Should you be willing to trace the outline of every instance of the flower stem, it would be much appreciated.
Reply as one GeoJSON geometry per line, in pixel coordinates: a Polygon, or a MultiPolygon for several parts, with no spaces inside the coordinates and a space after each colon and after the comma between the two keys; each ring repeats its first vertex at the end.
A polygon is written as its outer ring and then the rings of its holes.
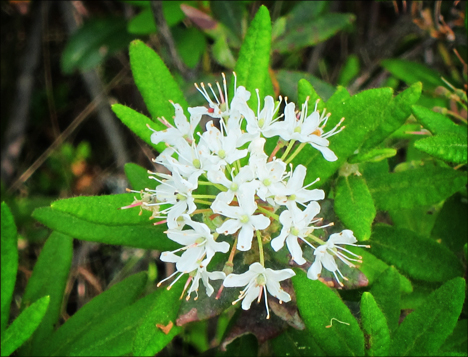
{"type": "Polygon", "coordinates": [[[297,149],[294,152],[285,162],[287,164],[288,164],[297,156],[307,143],[303,142],[305,143],[301,143],[297,149]]]}
{"type": "Polygon", "coordinates": [[[211,202],[199,199],[195,199],[194,201],[195,203],[199,203],[203,204],[210,205],[213,203],[211,202]]]}
{"type": "Polygon", "coordinates": [[[261,206],[258,206],[257,209],[271,218],[276,219],[274,220],[279,221],[279,216],[275,214],[267,209],[261,206]]]}
{"type": "Polygon", "coordinates": [[[296,141],[297,140],[291,140],[288,146],[280,159],[284,161],[287,156],[291,150],[294,145],[296,141]]]}
{"type": "Polygon", "coordinates": [[[214,195],[201,195],[195,194],[191,196],[194,198],[203,198],[214,199],[218,196],[214,195]]]}
{"type": "Polygon", "coordinates": [[[263,245],[262,241],[261,232],[258,230],[256,230],[256,234],[259,248],[260,262],[263,267],[264,265],[264,256],[263,245]]]}
{"type": "Polygon", "coordinates": [[[284,147],[285,143],[281,138],[279,138],[276,146],[272,152],[268,160],[268,162],[271,162],[278,151],[283,147],[284,147]]]}

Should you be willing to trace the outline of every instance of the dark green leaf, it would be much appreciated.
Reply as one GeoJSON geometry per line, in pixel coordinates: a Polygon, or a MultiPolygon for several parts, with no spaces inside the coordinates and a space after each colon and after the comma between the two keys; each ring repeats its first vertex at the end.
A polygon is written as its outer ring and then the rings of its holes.
{"type": "Polygon", "coordinates": [[[265,85],[269,75],[268,70],[270,57],[271,37],[271,21],[268,9],[262,4],[249,27],[243,43],[241,47],[235,69],[237,76],[237,85],[243,86],[252,93],[249,102],[250,108],[257,108],[257,101],[256,88],[260,93],[261,98],[274,93],[267,93],[265,85]]]}
{"type": "Polygon", "coordinates": [[[401,292],[399,288],[400,284],[400,279],[399,274],[394,267],[389,267],[381,274],[377,278],[370,291],[373,295],[378,306],[382,312],[386,319],[389,332],[393,333],[396,329],[398,327],[400,315],[400,308],[401,292]]]}
{"type": "Polygon", "coordinates": [[[425,206],[413,207],[415,208],[399,209],[389,210],[389,214],[395,227],[409,229],[421,236],[429,237],[438,216],[441,204],[425,206]]]}
{"type": "Polygon", "coordinates": [[[310,82],[305,79],[300,79],[297,85],[298,87],[298,107],[301,108],[308,98],[309,107],[308,110],[308,114],[314,111],[314,107],[317,102],[317,109],[320,110],[324,108],[324,103],[313,87],[310,82]]]}
{"type": "Polygon", "coordinates": [[[17,230],[13,216],[8,206],[4,201],[1,204],[1,331],[2,337],[8,321],[10,313],[10,306],[13,294],[16,278],[18,266],[17,234],[17,230]]]}
{"type": "Polygon", "coordinates": [[[417,102],[421,94],[422,86],[420,82],[417,82],[393,98],[382,115],[373,119],[377,121],[378,125],[372,133],[367,141],[363,144],[362,149],[368,149],[377,145],[403,125],[411,113],[411,108],[413,104],[417,102]]]}
{"type": "Polygon", "coordinates": [[[361,323],[366,341],[366,356],[387,356],[388,351],[390,344],[390,334],[384,314],[383,314],[371,293],[367,292],[364,292],[361,299],[360,312],[361,310],[361,323]]]}
{"type": "Polygon", "coordinates": [[[435,112],[430,109],[417,105],[412,105],[412,111],[414,115],[421,124],[435,135],[446,132],[452,133],[456,132],[461,134],[464,133],[466,134],[466,127],[461,126],[457,125],[447,117],[440,113],[435,112]]]}
{"type": "Polygon", "coordinates": [[[170,290],[162,290],[154,300],[154,304],[145,314],[136,334],[133,345],[133,355],[140,356],[153,356],[163,348],[180,332],[181,328],[175,325],[177,315],[181,301],[180,299],[184,285],[181,281],[172,286],[170,290]],[[173,327],[166,333],[160,328],[168,325],[173,323],[173,327]]]}
{"type": "Polygon", "coordinates": [[[326,82],[308,73],[304,72],[293,71],[285,70],[280,70],[276,72],[276,78],[279,83],[280,87],[280,91],[282,95],[287,96],[289,100],[294,102],[298,102],[297,94],[298,92],[298,83],[301,79],[305,79],[312,85],[314,89],[317,93],[323,100],[327,100],[332,96],[335,91],[335,88],[326,82]]]}
{"type": "Polygon", "coordinates": [[[57,232],[52,232],[45,244],[34,267],[33,272],[28,281],[22,301],[22,306],[26,307],[43,296],[50,296],[50,303],[47,312],[33,335],[31,344],[25,348],[30,349],[28,354],[35,355],[37,350],[39,350],[45,339],[51,335],[60,316],[61,312],[63,298],[73,256],[73,239],[70,237],[57,232]]]}
{"type": "Polygon", "coordinates": [[[394,265],[409,276],[415,279],[422,280],[429,282],[442,282],[455,277],[463,275],[463,269],[457,257],[447,248],[431,239],[422,237],[406,229],[396,229],[390,226],[384,225],[378,225],[374,227],[371,239],[369,242],[371,246],[370,251],[385,262],[394,265]]]}
{"type": "Polygon", "coordinates": [[[159,117],[163,117],[172,124],[174,124],[173,118],[174,114],[174,107],[169,101],[180,104],[185,110],[188,106],[182,92],[166,66],[157,53],[141,41],[135,40],[130,45],[130,64],[135,82],[154,121],[159,117]]]}
{"type": "Polygon", "coordinates": [[[44,341],[40,355],[57,356],[61,356],[70,355],[71,349],[76,342],[92,327],[99,323],[104,319],[120,311],[134,302],[143,290],[146,284],[147,277],[145,271],[131,276],[117,284],[93,299],[71,317],[46,341],[44,341]]]}
{"type": "Polygon", "coordinates": [[[331,37],[354,21],[355,17],[353,14],[333,13],[327,13],[317,18],[312,22],[308,21],[304,23],[298,22],[290,22],[291,26],[286,26],[286,32],[275,41],[273,45],[273,48],[281,53],[295,51],[302,48],[315,45],[326,40],[331,37]]]}
{"type": "Polygon", "coordinates": [[[458,164],[467,162],[467,156],[468,142],[466,133],[462,134],[445,132],[432,137],[425,138],[417,141],[414,145],[419,150],[442,160],[458,164]]]}
{"type": "Polygon", "coordinates": [[[62,71],[66,74],[70,74],[76,69],[85,71],[95,67],[103,61],[107,57],[119,51],[127,46],[129,42],[136,37],[127,33],[125,20],[120,18],[96,18],[88,21],[74,33],[72,35],[67,43],[62,55],[61,62],[62,71]]]}
{"type": "Polygon", "coordinates": [[[290,29],[294,28],[298,24],[305,24],[309,23],[313,21],[323,13],[326,9],[327,5],[327,1],[305,1],[303,2],[299,2],[291,11],[287,16],[288,28],[290,29]]]}
{"type": "Polygon", "coordinates": [[[436,355],[443,343],[452,332],[454,330],[462,308],[465,296],[465,281],[461,278],[456,278],[449,281],[430,295],[426,301],[426,303],[407,316],[394,335],[390,350],[390,355],[397,356],[409,356],[436,355]]]}
{"type": "Polygon", "coordinates": [[[465,173],[456,171],[452,169],[436,167],[427,167],[375,176],[367,179],[367,183],[377,209],[386,210],[405,208],[435,204],[449,197],[466,185],[467,178],[465,173]]]}
{"type": "MultiPolygon", "coordinates": [[[[148,220],[146,224],[109,225],[104,223],[95,223],[82,219],[71,214],[52,209],[47,207],[34,210],[33,217],[50,228],[65,234],[71,235],[77,239],[94,242],[98,242],[107,244],[120,245],[145,249],[166,250],[172,250],[177,248],[177,244],[169,239],[163,232],[167,227],[162,224],[154,227],[148,220]]],[[[144,211],[142,216],[138,216],[137,212],[138,208],[133,208],[134,212],[128,212],[129,216],[142,217],[146,216],[150,213],[144,211]]]]}
{"type": "Polygon", "coordinates": [[[315,340],[313,336],[308,329],[302,330],[297,330],[293,328],[290,328],[279,336],[270,341],[274,352],[274,355],[279,357],[294,356],[308,357],[309,356],[326,356],[325,352],[321,349],[315,340]]]}
{"type": "Polygon", "coordinates": [[[445,85],[441,78],[441,76],[438,72],[427,67],[425,65],[401,59],[386,59],[381,62],[382,66],[396,77],[409,85],[419,81],[422,82],[424,90],[434,91],[437,86],[443,86],[445,85]]]}
{"type": "Polygon", "coordinates": [[[222,23],[240,40],[242,37],[242,21],[244,10],[244,4],[240,2],[234,1],[214,1],[210,3],[210,8],[212,11],[214,19],[215,18],[222,23]]]}
{"type": "Polygon", "coordinates": [[[355,237],[359,240],[366,240],[370,238],[371,232],[371,226],[376,214],[376,212],[372,198],[364,179],[357,176],[350,175],[346,177],[340,176],[335,187],[335,211],[337,215],[347,228],[353,231],[355,237]]]}
{"type": "Polygon", "coordinates": [[[182,29],[183,28],[174,28],[173,35],[178,53],[183,61],[187,67],[192,69],[196,67],[205,51],[206,47],[206,37],[201,31],[194,27],[182,29]]]}
{"type": "Polygon", "coordinates": [[[451,351],[462,352],[466,353],[467,349],[468,324],[468,320],[464,319],[458,321],[452,333],[446,340],[441,347],[440,351],[444,351],[448,352],[451,351]]]}
{"type": "Polygon", "coordinates": [[[308,279],[306,273],[296,268],[296,275],[292,279],[296,294],[298,307],[302,318],[308,329],[313,335],[316,342],[328,355],[343,355],[347,356],[356,355],[362,356],[364,353],[364,338],[362,333],[356,320],[347,307],[335,293],[325,284],[317,280],[312,280],[308,279]],[[336,319],[342,322],[335,321],[331,319],[336,319]]]}
{"type": "Polygon", "coordinates": [[[252,334],[248,333],[236,339],[232,342],[228,344],[225,351],[218,351],[215,356],[218,357],[254,357],[258,356],[258,341],[256,337],[252,334]]]}
{"type": "Polygon", "coordinates": [[[358,75],[360,70],[360,66],[358,57],[354,54],[352,54],[348,56],[348,57],[340,72],[337,83],[342,86],[347,87],[353,78],[357,76],[358,75]]]}
{"type": "Polygon", "coordinates": [[[132,189],[137,190],[144,190],[145,188],[149,188],[154,187],[154,180],[148,178],[149,174],[148,175],[148,170],[136,164],[132,163],[127,163],[124,167],[125,174],[131,185],[132,189]]]}
{"type": "Polygon", "coordinates": [[[1,356],[9,356],[27,340],[31,336],[38,326],[46,313],[50,300],[49,296],[44,296],[25,309],[11,324],[2,335],[1,344],[1,356]]]}
{"type": "MultiPolygon", "coordinates": [[[[148,6],[144,9],[137,15],[130,20],[127,27],[128,32],[131,33],[141,35],[145,35],[157,32],[156,24],[155,22],[153,13],[151,9],[148,0],[148,6]]],[[[185,16],[180,7],[181,1],[176,1],[172,0],[170,1],[162,1],[162,4],[164,16],[169,27],[173,26],[182,21],[185,16]]],[[[135,1],[131,1],[132,5],[135,1]]]]}
{"type": "Polygon", "coordinates": [[[394,156],[397,154],[397,150],[392,148],[383,148],[379,149],[374,149],[367,151],[351,156],[347,161],[351,164],[367,162],[377,162],[394,156]]]}

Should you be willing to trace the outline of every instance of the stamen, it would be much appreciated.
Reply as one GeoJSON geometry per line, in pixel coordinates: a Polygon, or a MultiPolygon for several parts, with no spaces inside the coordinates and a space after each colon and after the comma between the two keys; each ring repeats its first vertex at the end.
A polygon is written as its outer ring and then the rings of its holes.
{"type": "Polygon", "coordinates": [[[318,182],[319,180],[320,182],[320,178],[317,178],[316,180],[303,187],[303,189],[305,189],[314,184],[318,182]]]}
{"type": "Polygon", "coordinates": [[[269,319],[270,317],[269,309],[268,305],[267,296],[266,286],[263,286],[263,288],[265,291],[265,304],[267,312],[267,316],[266,319],[269,319]]]}
{"type": "Polygon", "coordinates": [[[217,96],[216,95],[216,94],[212,87],[211,83],[208,83],[208,85],[215,98],[218,105],[220,104],[220,102],[217,96]]]}
{"type": "MultiPolygon", "coordinates": [[[[223,81],[224,90],[225,94],[225,100],[227,109],[229,112],[229,101],[227,89],[227,83],[226,78],[224,73],[222,73],[223,81]]],[[[235,76],[235,73],[234,74],[235,76]]]]}
{"type": "Polygon", "coordinates": [[[157,288],[158,287],[164,282],[167,280],[168,280],[178,273],[178,271],[175,272],[168,277],[164,279],[157,284],[157,288]]]}
{"type": "Polygon", "coordinates": [[[256,91],[257,97],[257,119],[259,119],[260,113],[260,101],[259,90],[257,87],[256,91]]]}

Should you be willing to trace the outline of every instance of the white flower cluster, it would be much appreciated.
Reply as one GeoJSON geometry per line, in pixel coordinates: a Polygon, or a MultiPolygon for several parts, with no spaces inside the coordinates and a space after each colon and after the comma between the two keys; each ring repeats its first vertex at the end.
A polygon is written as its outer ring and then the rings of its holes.
{"type": "Polygon", "coordinates": [[[292,298],[280,286],[279,282],[295,275],[292,269],[275,270],[265,267],[263,246],[267,241],[266,236],[278,235],[271,240],[272,249],[277,252],[286,244],[293,260],[300,265],[306,264],[299,240],[314,249],[315,260],[308,271],[308,278],[318,279],[323,267],[332,272],[341,285],[337,272],[344,279],[335,261],[335,257],[352,267],[351,261],[361,262],[359,257],[339,245],[356,245],[357,240],[349,230],[332,235],[326,243],[312,235],[315,225],[320,208],[318,201],[326,197],[322,189],[307,189],[319,179],[305,186],[306,169],[303,165],[287,166],[307,143],[319,151],[327,161],[334,161],[338,159],[329,146],[328,137],[339,132],[340,123],[330,131],[323,132],[329,116],[314,110],[309,116],[307,100],[300,112],[296,111],[295,104],[286,100],[284,114],[278,115],[282,97],[277,104],[271,96],[265,97],[263,110],[257,90],[258,106],[256,114],[248,105],[251,94],[244,87],[235,85],[235,95],[229,104],[225,77],[223,90],[217,82],[218,96],[209,84],[213,100],[203,83],[196,87],[208,102],[209,107],[189,107],[190,119],[186,117],[181,106],[171,102],[175,109],[174,126],[160,119],[169,129],[153,132],[151,139],[154,145],[164,141],[168,147],[154,160],[168,169],[172,174],[153,173],[152,178],[159,182],[156,189],[146,189],[141,198],[125,208],[139,206],[153,212],[152,218],[162,218],[168,227],[167,237],[183,246],[179,250],[161,253],[161,261],[176,263],[177,271],[172,275],[179,275],[172,284],[185,274],[189,275],[184,291],[192,281],[186,299],[194,292],[197,296],[200,277],[210,297],[214,291],[209,279],[222,279],[225,287],[245,286],[237,301],[242,300],[242,308],[246,310],[256,298],[260,301],[263,291],[268,314],[267,291],[281,302],[288,302],[292,298]],[[231,273],[235,251],[250,251],[255,237],[258,243],[258,261],[251,264],[248,271],[240,275],[231,273]],[[206,267],[217,252],[227,253],[232,248],[225,271],[208,272],[206,267]],[[193,215],[208,212],[219,220],[217,225],[212,221],[210,225],[192,220],[193,215]],[[220,234],[232,235],[236,238],[233,247],[226,242],[216,242],[220,234]],[[217,195],[197,194],[197,188],[211,186],[216,189],[217,195]],[[198,132],[197,128],[203,115],[210,117],[204,132],[198,132]],[[267,139],[275,140],[276,146],[268,156],[264,148],[267,139]],[[271,224],[274,220],[281,224],[281,232],[275,232],[271,224]],[[342,251],[347,253],[354,258],[346,257],[342,251]]]}

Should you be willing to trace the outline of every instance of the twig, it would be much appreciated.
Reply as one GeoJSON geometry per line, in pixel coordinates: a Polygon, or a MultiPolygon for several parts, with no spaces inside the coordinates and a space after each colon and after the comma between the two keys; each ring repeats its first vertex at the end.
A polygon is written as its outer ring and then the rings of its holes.
{"type": "MultiPolygon", "coordinates": [[[[9,183],[16,169],[16,163],[22,150],[25,139],[25,132],[29,116],[30,104],[34,81],[34,74],[38,66],[41,52],[41,30],[43,18],[40,11],[30,11],[35,15],[22,61],[20,72],[17,82],[18,83],[12,107],[12,112],[5,135],[5,145],[3,146],[1,158],[1,175],[2,179],[5,183],[9,183]]],[[[49,2],[40,2],[38,6],[43,6],[46,12],[50,4],[49,2]]]]}

